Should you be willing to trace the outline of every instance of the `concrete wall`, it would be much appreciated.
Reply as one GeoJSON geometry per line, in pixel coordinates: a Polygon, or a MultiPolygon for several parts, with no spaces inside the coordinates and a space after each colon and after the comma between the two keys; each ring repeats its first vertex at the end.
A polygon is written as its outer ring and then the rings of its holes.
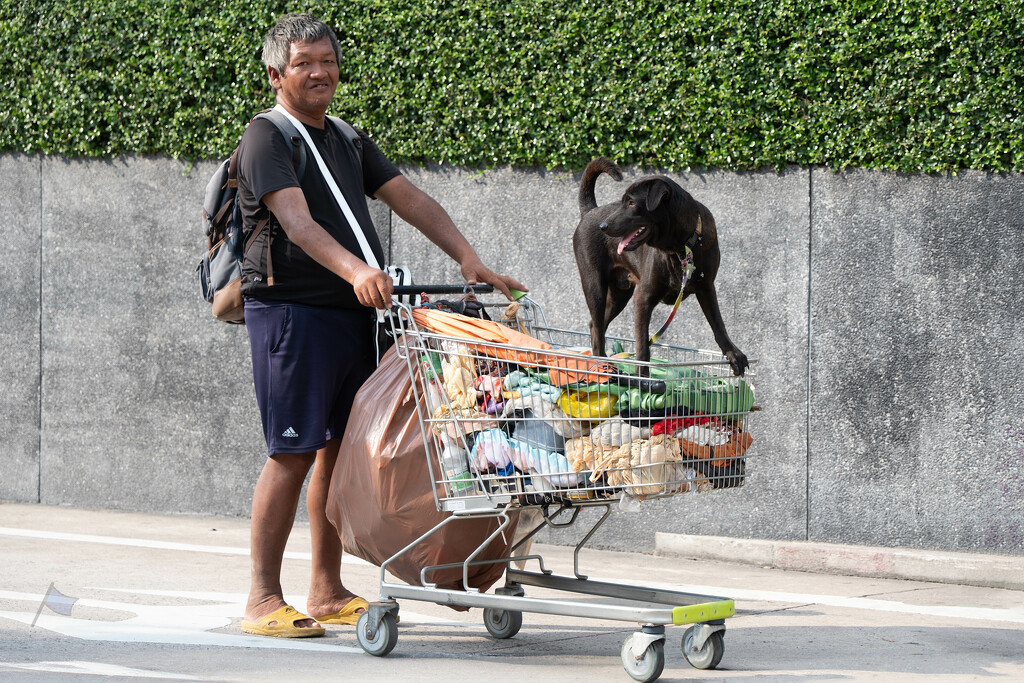
{"type": "MultiPolygon", "coordinates": [[[[1024,554],[1024,391],[1012,365],[1024,349],[1023,176],[966,173],[953,177],[916,177],[861,171],[840,173],[796,168],[780,173],[691,173],[676,178],[716,214],[724,258],[717,285],[729,334],[756,364],[759,412],[749,423],[755,437],[747,485],[740,489],[646,502],[638,513],[613,515],[596,537],[597,546],[651,550],[655,531],[1024,554]]],[[[100,161],[0,155],[0,200],[4,215],[1,303],[3,310],[0,407],[0,499],[81,506],[168,512],[244,515],[265,453],[253,394],[245,329],[215,322],[197,293],[192,272],[202,246],[197,207],[214,164],[131,157],[100,161]]],[[[489,264],[526,282],[554,325],[585,331],[587,316],[569,243],[577,220],[578,174],[509,169],[481,172],[418,166],[402,170],[446,207],[489,264]]],[[[418,281],[459,281],[456,265],[378,204],[374,218],[395,262],[411,265],[418,281]]],[[[713,339],[696,303],[687,300],[665,341],[713,349],[713,339]]],[[[598,201],[612,201],[623,186],[602,178],[598,201]]],[[[628,314],[612,330],[630,337],[628,314]]]]}
{"type": "Polygon", "coordinates": [[[40,410],[41,354],[40,343],[41,175],[39,158],[0,156],[0,215],[5,217],[0,237],[0,308],[3,312],[3,323],[0,328],[0,416],[0,499],[37,500],[39,496],[40,462],[40,410]]]}
{"type": "Polygon", "coordinates": [[[951,179],[860,173],[833,175],[818,172],[812,181],[810,401],[809,450],[809,535],[814,539],[866,543],[881,538],[889,545],[1024,553],[1024,387],[1018,374],[1024,340],[1024,177],[967,173],[951,179]]]}

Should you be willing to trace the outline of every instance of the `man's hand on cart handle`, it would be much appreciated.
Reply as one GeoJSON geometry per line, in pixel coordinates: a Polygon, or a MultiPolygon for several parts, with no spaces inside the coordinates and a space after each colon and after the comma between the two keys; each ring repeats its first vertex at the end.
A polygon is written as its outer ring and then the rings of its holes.
{"type": "Polygon", "coordinates": [[[523,295],[514,296],[511,290],[514,289],[524,293],[529,291],[526,287],[512,277],[497,274],[485,266],[477,257],[460,265],[462,274],[468,284],[473,285],[482,282],[490,284],[497,288],[510,302],[516,300],[523,295]]]}
{"type": "Polygon", "coordinates": [[[360,303],[365,306],[382,310],[390,307],[393,290],[393,280],[386,272],[369,266],[365,266],[359,270],[353,279],[353,288],[360,303]]]}

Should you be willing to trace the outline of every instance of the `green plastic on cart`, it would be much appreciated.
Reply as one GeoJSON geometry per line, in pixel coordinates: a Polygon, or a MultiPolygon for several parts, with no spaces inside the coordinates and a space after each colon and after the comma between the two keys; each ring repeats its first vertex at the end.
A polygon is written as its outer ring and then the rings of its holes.
{"type": "Polygon", "coordinates": [[[681,625],[705,622],[728,618],[735,614],[734,600],[721,600],[713,602],[701,603],[692,605],[675,607],[672,612],[673,625],[681,625]]]}

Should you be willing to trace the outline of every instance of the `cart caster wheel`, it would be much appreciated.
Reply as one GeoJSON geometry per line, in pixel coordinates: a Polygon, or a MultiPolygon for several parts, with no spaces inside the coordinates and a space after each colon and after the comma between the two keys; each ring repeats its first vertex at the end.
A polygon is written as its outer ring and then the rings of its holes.
{"type": "Polygon", "coordinates": [[[368,611],[361,613],[356,625],[356,631],[357,641],[364,651],[374,656],[383,657],[390,653],[396,645],[398,637],[398,629],[395,616],[389,612],[384,614],[372,638],[368,637],[369,620],[370,616],[368,611]]]}
{"type": "Polygon", "coordinates": [[[715,669],[721,661],[724,654],[724,631],[717,631],[711,634],[705,642],[702,648],[698,650],[694,648],[696,626],[692,626],[684,632],[681,648],[683,656],[691,666],[697,669],[715,669]]]}
{"type": "Polygon", "coordinates": [[[497,639],[507,639],[513,637],[520,631],[523,622],[522,611],[504,610],[492,608],[485,608],[483,615],[484,624],[490,635],[497,639]]]}
{"type": "Polygon", "coordinates": [[[650,683],[657,680],[663,672],[665,664],[664,641],[660,640],[650,644],[638,659],[633,650],[633,636],[631,635],[624,642],[621,653],[622,662],[626,671],[633,679],[642,683],[650,683]]]}

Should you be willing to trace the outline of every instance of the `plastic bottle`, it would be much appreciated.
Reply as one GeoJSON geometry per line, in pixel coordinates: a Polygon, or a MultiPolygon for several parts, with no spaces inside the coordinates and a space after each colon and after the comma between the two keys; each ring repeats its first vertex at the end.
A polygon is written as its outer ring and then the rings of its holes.
{"type": "Polygon", "coordinates": [[[433,365],[428,357],[425,355],[421,357],[421,367],[425,384],[426,403],[429,411],[432,416],[436,411],[444,402],[442,396],[438,378],[433,365]]]}
{"type": "Polygon", "coordinates": [[[468,453],[445,435],[442,435],[442,444],[441,461],[446,480],[454,496],[460,496],[469,495],[474,489],[474,480],[468,465],[468,453]]]}

